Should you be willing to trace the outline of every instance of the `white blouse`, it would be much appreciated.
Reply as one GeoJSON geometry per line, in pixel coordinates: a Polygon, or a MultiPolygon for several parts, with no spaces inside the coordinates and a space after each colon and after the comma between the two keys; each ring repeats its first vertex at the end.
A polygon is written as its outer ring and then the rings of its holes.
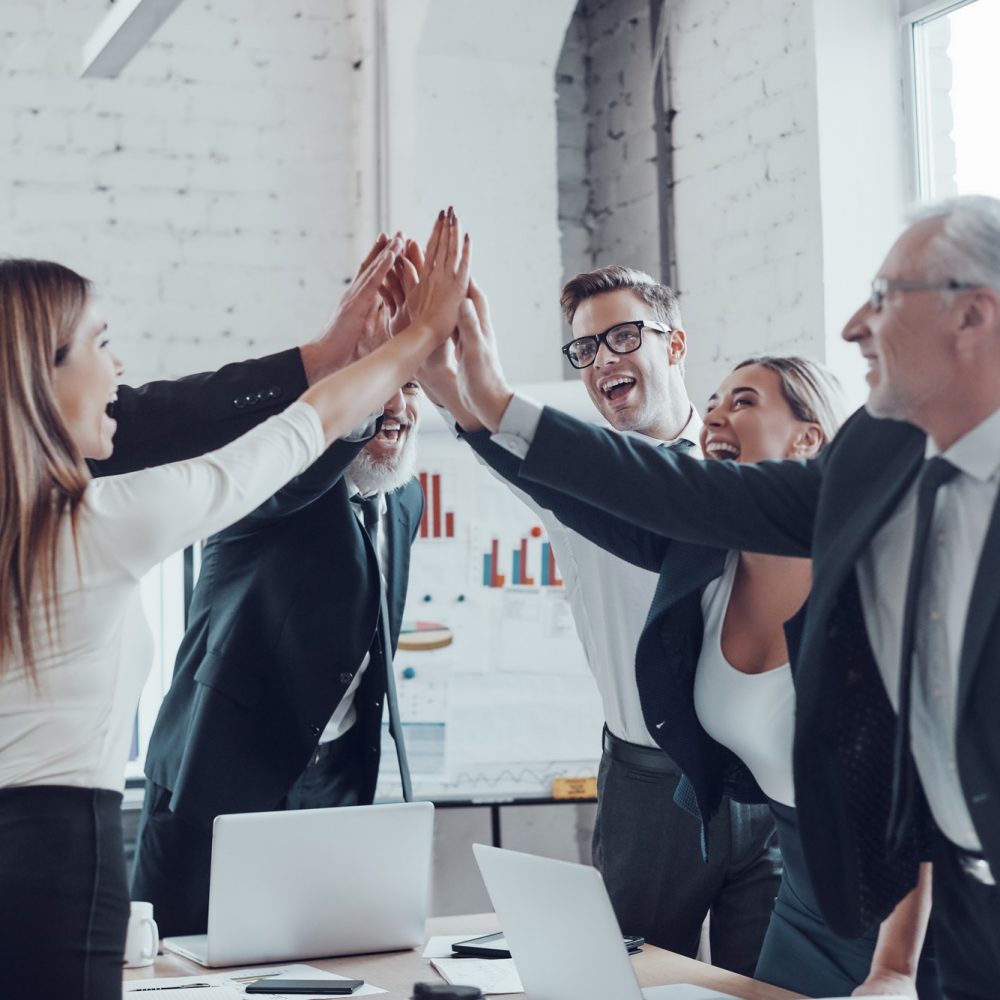
{"type": "Polygon", "coordinates": [[[736,573],[738,552],[729,552],[723,575],[708,585],[703,594],[704,638],[695,676],[694,705],[700,724],[712,738],[729,749],[744,762],[765,794],[780,803],[791,806],[795,804],[792,770],[792,749],[795,713],[795,694],[789,664],[756,674],[749,674],[735,668],[726,660],[721,647],[722,628],[736,573]]]}
{"type": "Polygon", "coordinates": [[[121,790],[137,702],[152,661],[152,637],[140,601],[140,578],[166,556],[241,519],[318,458],[326,445],[317,411],[299,401],[225,447],[196,459],[92,481],[86,488],[74,540],[68,519],[60,536],[57,567],[58,617],[48,635],[40,599],[32,609],[38,684],[33,683],[20,663],[5,662],[0,677],[0,787],[55,784],[121,790]]]}

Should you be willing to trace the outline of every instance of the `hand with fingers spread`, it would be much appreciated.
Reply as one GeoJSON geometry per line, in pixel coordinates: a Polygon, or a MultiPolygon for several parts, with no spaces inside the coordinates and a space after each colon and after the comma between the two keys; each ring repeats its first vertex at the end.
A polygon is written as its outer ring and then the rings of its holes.
{"type": "MultiPolygon", "coordinates": [[[[328,442],[344,434],[365,419],[424,363],[429,354],[450,336],[455,327],[458,308],[468,291],[470,245],[467,237],[463,242],[457,218],[451,210],[440,213],[430,239],[416,286],[409,297],[410,324],[345,369],[330,374],[308,389],[301,398],[316,409],[328,442]]],[[[378,293],[391,268],[391,264],[380,273],[374,289],[380,304],[382,300],[378,293]]],[[[368,309],[364,316],[387,317],[388,309],[383,305],[368,309]]],[[[377,255],[368,268],[382,267],[377,255]]],[[[403,247],[401,239],[392,241],[399,244],[396,253],[403,247]]]]}
{"type": "Polygon", "coordinates": [[[470,281],[469,296],[463,302],[459,310],[458,323],[459,336],[456,350],[458,391],[463,405],[485,426],[495,433],[513,394],[505,378],[499,359],[486,296],[474,281],[470,281]]]}
{"type": "Polygon", "coordinates": [[[318,339],[299,348],[308,384],[312,385],[325,376],[345,366],[372,349],[359,346],[359,339],[365,334],[366,324],[370,326],[380,301],[379,290],[403,249],[403,240],[400,233],[391,238],[383,233],[378,238],[362,264],[325,331],[318,339]]]}
{"type": "Polygon", "coordinates": [[[458,310],[468,291],[470,267],[471,242],[467,234],[463,239],[459,221],[453,210],[440,212],[425,250],[423,264],[419,271],[417,283],[408,294],[407,306],[413,326],[422,326],[433,330],[439,344],[448,338],[455,329],[458,310]]]}

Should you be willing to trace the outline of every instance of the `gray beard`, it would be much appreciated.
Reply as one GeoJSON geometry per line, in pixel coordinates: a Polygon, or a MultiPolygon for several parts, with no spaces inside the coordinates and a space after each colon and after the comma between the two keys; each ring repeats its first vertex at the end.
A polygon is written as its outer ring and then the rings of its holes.
{"type": "Polygon", "coordinates": [[[410,433],[401,452],[393,462],[381,462],[374,459],[366,448],[359,452],[347,469],[346,474],[356,486],[360,493],[367,495],[378,492],[389,493],[404,485],[413,477],[416,463],[416,436],[410,433]]]}

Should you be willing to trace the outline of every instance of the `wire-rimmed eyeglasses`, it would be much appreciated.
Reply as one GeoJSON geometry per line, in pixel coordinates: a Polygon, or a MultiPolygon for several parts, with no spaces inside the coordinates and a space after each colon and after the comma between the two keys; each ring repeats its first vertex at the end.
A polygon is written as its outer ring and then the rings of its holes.
{"type": "Polygon", "coordinates": [[[640,348],[642,343],[642,330],[647,329],[656,333],[669,334],[672,330],[644,321],[639,320],[619,323],[598,334],[577,338],[560,348],[575,369],[583,369],[592,365],[596,359],[602,342],[614,353],[619,354],[632,353],[640,348]]]}
{"type": "Polygon", "coordinates": [[[875,312],[879,312],[890,292],[897,291],[903,292],[918,291],[950,291],[969,290],[979,287],[977,283],[962,282],[955,279],[932,281],[914,281],[898,280],[876,277],[872,282],[869,303],[870,308],[875,312]]]}

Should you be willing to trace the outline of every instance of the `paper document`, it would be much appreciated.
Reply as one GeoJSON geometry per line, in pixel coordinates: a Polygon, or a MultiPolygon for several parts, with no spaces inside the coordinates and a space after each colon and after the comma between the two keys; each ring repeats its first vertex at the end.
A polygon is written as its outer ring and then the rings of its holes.
{"type": "Polygon", "coordinates": [[[449,984],[476,986],[486,995],[524,993],[523,988],[512,959],[440,958],[433,958],[431,964],[449,984]]]}
{"type": "Polygon", "coordinates": [[[440,958],[447,958],[452,956],[452,945],[459,941],[464,941],[477,936],[475,932],[457,935],[433,936],[429,938],[421,956],[429,959],[440,958]]]}
{"type": "MultiPolygon", "coordinates": [[[[281,965],[233,970],[220,974],[128,980],[123,983],[123,999],[128,1000],[246,1000],[245,986],[260,979],[277,977],[293,979],[342,980],[350,977],[324,971],[305,964],[281,965]]],[[[361,996],[385,993],[384,989],[366,983],[351,995],[361,996]]],[[[329,994],[297,994],[293,997],[287,995],[287,1000],[329,1000],[329,994]]],[[[282,1000],[285,994],[270,994],[271,1000],[282,1000]]]]}

